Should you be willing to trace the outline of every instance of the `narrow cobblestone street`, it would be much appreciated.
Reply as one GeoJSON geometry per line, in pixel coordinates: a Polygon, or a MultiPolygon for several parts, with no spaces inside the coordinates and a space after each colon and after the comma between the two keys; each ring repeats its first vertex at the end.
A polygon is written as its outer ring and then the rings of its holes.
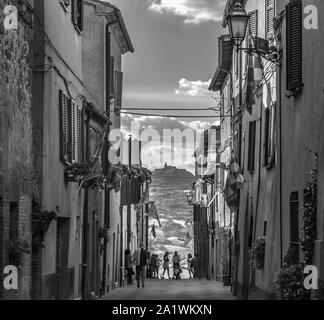
{"type": "Polygon", "coordinates": [[[137,288],[136,283],[132,286],[127,286],[123,288],[117,288],[106,295],[103,300],[181,300],[193,300],[197,299],[202,300],[233,300],[236,298],[231,295],[230,287],[224,287],[222,283],[214,281],[200,280],[182,280],[178,281],[174,280],[154,280],[148,279],[145,284],[145,288],[137,288]]]}

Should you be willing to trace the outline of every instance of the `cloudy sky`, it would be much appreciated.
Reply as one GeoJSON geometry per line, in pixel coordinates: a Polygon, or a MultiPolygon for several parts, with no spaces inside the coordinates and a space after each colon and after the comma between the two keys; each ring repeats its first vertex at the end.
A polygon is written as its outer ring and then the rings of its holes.
{"type": "MultiPolygon", "coordinates": [[[[207,88],[217,66],[218,37],[226,32],[220,25],[226,0],[111,0],[110,2],[118,6],[121,10],[135,49],[135,53],[123,55],[124,87],[123,104],[125,108],[190,108],[204,109],[217,106],[217,101],[213,100],[207,88]]],[[[197,117],[193,119],[182,118],[170,119],[128,116],[124,118],[123,124],[126,131],[130,120],[137,119],[143,125],[160,130],[162,128],[206,128],[218,121],[213,111],[203,110],[199,111],[147,111],[156,114],[193,115],[197,117]],[[200,116],[210,116],[210,118],[204,118],[200,116]]]]}

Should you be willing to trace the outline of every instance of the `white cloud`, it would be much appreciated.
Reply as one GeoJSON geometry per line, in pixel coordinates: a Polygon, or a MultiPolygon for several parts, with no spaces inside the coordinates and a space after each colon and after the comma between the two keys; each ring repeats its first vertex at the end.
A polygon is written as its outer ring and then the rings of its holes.
{"type": "Polygon", "coordinates": [[[210,93],[208,90],[211,80],[204,82],[200,80],[196,81],[192,81],[182,78],[179,82],[179,88],[175,90],[175,94],[178,95],[182,95],[196,97],[200,97],[209,95],[210,93]]]}
{"type": "Polygon", "coordinates": [[[159,13],[167,13],[177,15],[185,18],[184,21],[186,23],[198,24],[202,22],[211,21],[222,21],[223,12],[227,0],[149,0],[150,4],[150,9],[159,13]]]}
{"type": "MultiPolygon", "coordinates": [[[[194,152],[196,140],[193,144],[187,143],[175,143],[175,140],[168,148],[168,142],[164,145],[166,148],[161,145],[151,145],[146,151],[151,153],[150,159],[155,159],[154,163],[147,158],[143,158],[143,164],[152,170],[163,167],[166,159],[172,159],[171,164],[176,166],[179,168],[183,168],[191,172],[194,172],[194,168],[195,160],[192,156],[194,152]],[[186,158],[185,155],[189,155],[186,158]]],[[[215,124],[214,122],[196,120],[190,122],[180,121],[175,118],[168,118],[144,116],[137,116],[125,114],[122,117],[122,131],[129,133],[131,132],[131,125],[135,122],[139,125],[140,131],[148,128],[157,130],[163,139],[163,129],[172,129],[170,130],[179,129],[181,132],[187,129],[191,129],[195,132],[198,131],[199,133],[215,124]]]]}

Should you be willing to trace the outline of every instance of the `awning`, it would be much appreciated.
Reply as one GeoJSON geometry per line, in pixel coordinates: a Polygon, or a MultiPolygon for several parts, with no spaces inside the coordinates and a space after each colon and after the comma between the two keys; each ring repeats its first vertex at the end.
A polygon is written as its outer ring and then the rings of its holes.
{"type": "Polygon", "coordinates": [[[209,87],[210,92],[211,91],[219,91],[223,89],[224,83],[224,82],[227,78],[232,66],[233,47],[233,43],[229,35],[224,35],[218,38],[219,64],[209,87]]]}

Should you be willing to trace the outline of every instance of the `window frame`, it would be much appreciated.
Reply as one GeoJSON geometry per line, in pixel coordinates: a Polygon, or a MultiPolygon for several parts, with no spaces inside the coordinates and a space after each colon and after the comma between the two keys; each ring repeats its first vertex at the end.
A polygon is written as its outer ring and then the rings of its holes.
{"type": "Polygon", "coordinates": [[[59,112],[60,148],[60,160],[66,165],[71,165],[77,163],[81,164],[84,158],[83,153],[83,109],[77,104],[75,100],[70,97],[65,91],[60,89],[59,92],[59,112]],[[63,99],[66,105],[63,105],[63,99]]]}

